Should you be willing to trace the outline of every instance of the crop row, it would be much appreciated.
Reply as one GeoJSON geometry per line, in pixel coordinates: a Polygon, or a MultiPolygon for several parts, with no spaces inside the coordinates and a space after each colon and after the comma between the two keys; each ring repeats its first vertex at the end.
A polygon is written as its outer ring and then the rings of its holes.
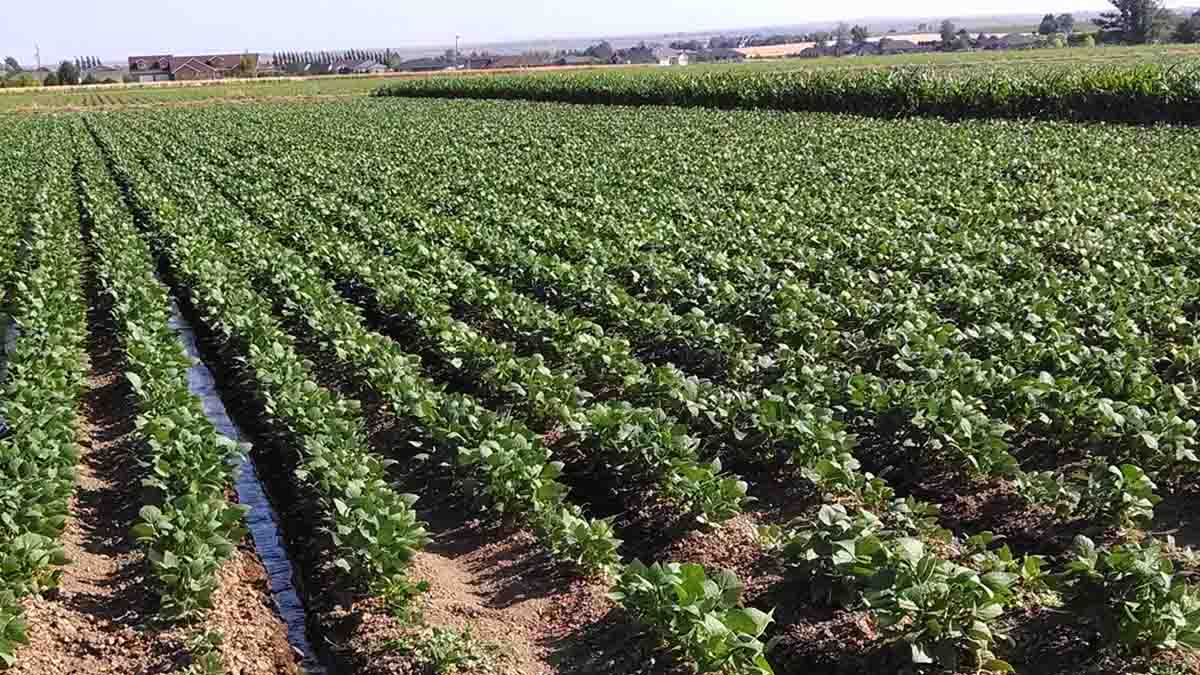
{"type": "MultiPolygon", "coordinates": [[[[236,250],[254,251],[259,254],[266,252],[265,256],[240,256],[242,264],[261,269],[262,278],[275,277],[274,288],[290,296],[288,289],[307,289],[306,297],[316,306],[324,308],[339,306],[338,300],[327,286],[322,292],[319,283],[313,283],[311,273],[307,272],[303,262],[288,264],[287,252],[260,237],[247,239],[245,224],[238,228],[234,222],[227,221],[225,226],[211,224],[209,228],[224,231],[224,236],[240,241],[228,253],[236,257],[236,250]],[[299,282],[307,275],[309,282],[299,282]],[[271,261],[257,264],[254,260],[271,261]]],[[[669,590],[676,584],[684,583],[689,575],[682,572],[693,568],[676,568],[681,578],[671,572],[671,568],[656,567],[644,568],[634,564],[622,574],[619,593],[651,623],[663,623],[663,617],[656,617],[653,589],[669,590]]],[[[868,476],[855,479],[855,466],[852,459],[836,464],[836,470],[849,474],[847,488],[864,490],[859,499],[868,499],[876,506],[884,506],[888,501],[891,492],[883,482],[868,476]]],[[[929,512],[926,507],[911,501],[900,500],[897,514],[911,513],[913,534],[920,534],[922,529],[928,529],[927,519],[929,512]]],[[[762,620],[747,622],[736,617],[756,616],[752,613],[744,614],[728,606],[724,611],[733,613],[726,616],[727,621],[744,623],[748,634],[752,629],[760,633],[766,625],[762,620]]],[[[836,463],[825,459],[812,458],[806,462],[806,468],[814,472],[820,469],[832,474],[836,463]]],[[[976,596],[969,594],[961,597],[955,612],[975,616],[973,607],[977,600],[976,596]]],[[[204,203],[204,209],[213,210],[220,197],[213,194],[205,194],[202,188],[194,207],[204,203]]],[[[703,664],[707,664],[705,658],[719,658],[708,651],[682,648],[703,664]]],[[[270,204],[270,208],[285,208],[278,216],[284,222],[292,223],[300,214],[287,211],[283,204],[270,204]]],[[[995,593],[1005,589],[1006,585],[994,584],[995,588],[982,585],[977,578],[972,587],[983,593],[995,593]]],[[[756,661],[756,650],[735,650],[726,657],[737,660],[739,654],[744,654],[750,664],[756,661]]],[[[935,556],[923,556],[927,564],[936,564],[938,569],[953,570],[948,561],[942,562],[935,556]]],[[[190,161],[186,171],[190,175],[203,174],[203,168],[190,161]]],[[[349,351],[346,347],[352,342],[335,342],[333,346],[341,352],[349,351]]],[[[714,599],[699,593],[694,600],[702,605],[714,599]]],[[[356,317],[351,311],[342,325],[354,325],[356,317]]],[[[318,319],[306,318],[311,326],[323,323],[318,310],[318,319]]],[[[1008,595],[996,599],[996,606],[1003,609],[1008,595]]],[[[335,244],[341,249],[352,246],[352,242],[342,240],[335,244]]],[[[691,597],[691,592],[678,589],[670,594],[691,597]]],[[[979,616],[977,620],[994,620],[997,615],[979,616]]],[[[980,649],[985,653],[991,641],[987,640],[980,649]]],[[[227,182],[216,176],[215,181],[222,183],[227,182]]],[[[938,636],[939,640],[953,638],[938,636]]],[[[335,243],[329,242],[327,246],[332,247],[335,243]]],[[[328,335],[326,327],[322,333],[328,335]]]]}
{"type": "MultiPolygon", "coordinates": [[[[221,196],[194,188],[176,196],[205,211],[205,231],[214,233],[213,247],[240,265],[281,300],[282,312],[294,321],[306,324],[333,352],[365,374],[369,384],[393,403],[396,410],[427,426],[440,446],[457,451],[459,462],[482,471],[482,483],[500,512],[515,511],[546,538],[549,549],[590,571],[611,569],[617,560],[611,528],[605,521],[591,521],[563,500],[566,491],[555,480],[562,463],[551,462],[539,438],[518,422],[499,418],[465,396],[444,394],[434,385],[411,373],[412,357],[405,356],[391,341],[362,329],[359,314],[301,257],[265,237],[248,231],[246,224],[219,207],[221,196]]],[[[736,599],[725,593],[717,604],[696,597],[696,606],[669,604],[657,610],[677,613],[673,638],[681,650],[693,657],[723,640],[735,646],[722,656],[731,663],[762,663],[763,645],[753,640],[767,625],[755,612],[732,606],[736,599]],[[691,626],[711,625],[714,620],[727,627],[719,634],[698,642],[691,626]]],[[[634,583],[635,576],[627,572],[621,574],[622,583],[634,583]]],[[[174,185],[168,168],[163,184],[174,185]]],[[[144,174],[138,180],[153,180],[144,174]]]]}
{"type": "MultiPolygon", "coordinates": [[[[623,370],[626,389],[636,391],[639,398],[648,398],[684,410],[691,406],[690,417],[699,418],[703,407],[705,426],[716,426],[732,436],[757,436],[779,443],[795,444],[791,458],[822,486],[852,491],[868,489],[882,505],[892,493],[875,478],[857,472],[858,463],[846,451],[852,447],[852,439],[837,428],[820,429],[817,412],[794,396],[783,397],[734,391],[685,377],[677,370],[662,366],[651,371],[616,344],[601,362],[608,364],[628,364],[623,370]]],[[[405,269],[419,269],[434,276],[433,285],[453,286],[461,297],[474,297],[481,306],[486,305],[491,318],[546,336],[550,350],[555,340],[578,340],[579,335],[556,332],[555,323],[566,323],[557,314],[517,294],[502,284],[474,272],[469,266],[455,259],[454,253],[430,244],[410,243],[407,255],[398,253],[387,258],[389,266],[401,261],[405,269]],[[425,252],[413,260],[418,249],[425,252]]],[[[276,222],[294,224],[312,221],[307,215],[288,206],[304,200],[299,193],[292,200],[264,197],[262,191],[247,193],[246,202],[276,222]]],[[[366,240],[393,242],[404,235],[382,229],[372,229],[361,234],[366,240]]],[[[327,240],[321,250],[354,251],[355,243],[345,237],[327,240]]],[[[370,265],[365,254],[360,254],[358,267],[346,266],[344,274],[370,265]]],[[[252,182],[262,187],[271,178],[256,174],[252,182]]],[[[213,180],[230,187],[236,183],[220,175],[213,180]]],[[[249,248],[258,251],[271,244],[261,242],[249,248]]],[[[622,431],[635,440],[642,437],[622,431]]],[[[926,507],[910,503],[920,511],[926,507]]],[[[193,174],[203,170],[193,166],[193,174]]],[[[610,459],[620,461],[620,454],[610,459]]]]}
{"type": "Polygon", "coordinates": [[[582,71],[556,73],[407,79],[387,84],[375,92],[378,97],[406,97],[514,99],[587,104],[699,106],[718,108],[764,108],[790,111],[841,112],[890,117],[930,115],[952,118],[985,117],[1191,123],[1199,122],[1194,106],[1200,99],[1200,72],[1178,63],[1174,66],[1146,65],[1130,67],[1101,66],[1060,69],[1035,68],[951,70],[911,67],[880,69],[820,69],[773,72],[738,70],[679,72],[674,70],[582,71]]]}
{"type": "MultiPolygon", "coordinates": [[[[252,211],[267,219],[314,264],[329,270],[338,278],[350,278],[366,286],[385,310],[415,314],[421,331],[457,369],[469,371],[499,394],[515,395],[515,403],[529,419],[554,422],[578,439],[578,444],[592,452],[660,477],[664,490],[709,519],[719,519],[737,511],[744,489],[736,479],[722,477],[696,462],[691,450],[695,442],[676,431],[677,424],[659,409],[634,407],[611,400],[590,404],[591,395],[580,388],[580,381],[588,375],[549,369],[539,354],[521,358],[508,344],[496,342],[451,316],[449,289],[456,288],[460,299],[488,309],[495,318],[509,323],[514,331],[562,339],[569,330],[570,359],[594,377],[615,377],[628,383],[645,379],[645,368],[617,344],[595,331],[594,324],[571,322],[520,295],[477,274],[450,254],[414,242],[404,268],[333,232],[270,191],[252,190],[248,184],[217,176],[212,179],[252,211]],[[407,272],[422,268],[421,277],[407,272]]],[[[547,347],[555,347],[555,339],[547,339],[547,347]]],[[[204,166],[191,169],[204,174],[204,166]]]]}
{"type": "MultiPolygon", "coordinates": [[[[484,408],[468,395],[450,395],[421,375],[419,359],[402,351],[396,342],[365,328],[358,309],[346,300],[303,257],[256,231],[230,208],[221,208],[222,196],[194,183],[193,193],[174,193],[170,197],[193,209],[203,204],[204,230],[221,256],[235,263],[280,300],[283,315],[308,327],[337,357],[364,373],[367,383],[390,404],[394,412],[427,427],[436,444],[457,454],[457,463],[476,468],[499,514],[513,513],[526,519],[547,541],[547,547],[590,572],[604,572],[616,562],[617,542],[606,522],[586,519],[578,507],[566,502],[566,488],[556,479],[562,464],[553,461],[538,436],[516,421],[505,419],[484,408]]],[[[178,183],[170,179],[177,168],[167,163],[156,163],[164,186],[178,183]]]]}
{"type": "Polygon", "coordinates": [[[96,145],[87,140],[78,144],[80,160],[79,177],[83,215],[95,248],[94,270],[101,292],[109,298],[113,323],[125,357],[126,373],[139,404],[138,433],[149,452],[144,459],[148,500],[132,533],[145,547],[150,566],[160,586],[161,612],[174,619],[188,619],[211,607],[217,569],[230,558],[246,532],[242,524],[246,508],[228,503],[226,495],[233,483],[234,459],[240,450],[234,441],[218,433],[205,415],[200,399],[189,390],[186,374],[192,363],[169,324],[171,307],[167,291],[156,278],[153,255],[136,230],[131,216],[122,206],[118,189],[101,162],[96,145]]]}
{"type": "Polygon", "coordinates": [[[86,356],[84,347],[86,302],[82,291],[81,244],[69,178],[66,140],[56,126],[46,125],[39,129],[46,145],[35,163],[30,156],[15,167],[37,177],[34,189],[22,199],[18,227],[24,235],[18,259],[12,266],[12,295],[8,304],[19,335],[8,354],[0,411],[8,428],[0,443],[0,571],[0,666],[14,663],[16,646],[27,638],[18,599],[56,587],[61,574],[56,568],[67,561],[59,539],[67,521],[79,451],[77,443],[76,402],[83,391],[86,356]]]}
{"type": "MultiPolygon", "coordinates": [[[[428,428],[439,446],[457,453],[458,462],[481,473],[484,489],[499,512],[515,512],[545,538],[549,550],[589,571],[615,572],[617,541],[608,522],[587,518],[579,508],[565,502],[566,490],[556,479],[562,463],[552,461],[540,438],[518,422],[498,417],[467,396],[443,394],[438,387],[411,372],[413,358],[405,355],[391,341],[364,330],[355,308],[337,295],[332,285],[320,278],[308,261],[261,235],[256,235],[217,206],[222,198],[214,193],[204,200],[202,189],[192,206],[204,205],[207,229],[230,246],[214,242],[229,258],[243,264],[251,275],[284,298],[282,313],[306,325],[340,357],[364,373],[369,384],[402,412],[428,428]]],[[[655,601],[643,599],[638,605],[652,611],[672,613],[675,619],[662,625],[670,641],[691,658],[718,658],[718,663],[761,664],[764,645],[756,640],[768,623],[758,611],[736,607],[736,598],[727,592],[715,598],[698,596],[690,603],[679,603],[671,592],[655,601]],[[695,632],[704,625],[711,631],[715,621],[723,629],[701,641],[695,632]],[[725,642],[729,649],[716,647],[725,642]]],[[[626,569],[620,574],[620,584],[635,584],[640,577],[626,569]]],[[[703,579],[703,568],[689,566],[703,579]]]]}
{"type": "MultiPolygon", "coordinates": [[[[1196,592],[1171,565],[1183,554],[1139,534],[1160,492],[1184,489],[1195,468],[1194,307],[1198,262],[1188,245],[1198,202],[1179,187],[1194,141],[1174,130],[1099,128],[1091,137],[1066,126],[894,122],[751,113],[421,101],[341,104],[314,111],[292,108],[180,111],[99,119],[133,190],[162,197],[151,227],[163,251],[200,249],[268,297],[260,312],[283,314],[282,329],[313,336],[451,457],[470,457],[493,436],[530,440],[532,476],[543,477],[562,438],[542,435],[616,400],[678,419],[696,458],[730,454],[750,463],[783,460],[819,486],[825,506],[816,517],[761,532],[785,563],[827,592],[814,600],[865,606],[885,635],[911,644],[913,660],[1004,669],[995,646],[1018,612],[1057,595],[1072,606],[1092,600],[1103,611],[1078,613],[1131,645],[1171,647],[1195,641],[1196,592]],[[967,524],[947,538],[936,505],[899,497],[922,478],[874,476],[861,469],[880,446],[936,471],[962,464],[973,474],[1010,477],[1015,496],[1060,508],[1060,518],[1125,526],[1046,559],[1009,550],[967,524]],[[461,435],[443,409],[447,399],[488,420],[488,436],[461,435]],[[379,322],[413,332],[415,346],[367,331],[361,305],[379,322]],[[1161,160],[1134,181],[1122,143],[1161,160]],[[1030,145],[1057,153],[1055,162],[1007,159],[1030,145]],[[870,169],[868,147],[898,148],[870,169]],[[164,216],[197,213],[184,227],[164,216]],[[739,139],[736,157],[721,148],[729,138],[739,139]],[[454,393],[479,386],[479,400],[454,393]]],[[[756,673],[770,614],[740,611],[733,580],[690,565],[621,566],[617,591],[623,603],[704,668],[729,663],[756,673]],[[707,642],[732,626],[746,650],[707,642]],[[724,628],[694,622],[711,614],[724,628]]],[[[602,472],[621,460],[611,443],[593,448],[602,472]]],[[[474,473],[495,504],[511,496],[495,492],[496,477],[474,473]]],[[[511,500],[525,516],[537,503],[518,494],[511,500]]]]}
{"type": "MultiPolygon", "coordinates": [[[[990,549],[991,539],[985,535],[959,545],[967,559],[958,563],[927,550],[918,537],[931,536],[928,508],[910,500],[883,512],[892,528],[884,539],[873,531],[855,533],[844,510],[823,513],[821,522],[834,529],[830,532],[789,533],[783,548],[800,569],[817,578],[823,576],[810,567],[815,562],[854,572],[826,573],[825,577],[851,588],[858,579],[870,581],[869,607],[880,620],[896,626],[925,625],[927,616],[938,615],[946,625],[939,631],[899,631],[913,646],[913,659],[920,664],[936,659],[944,665],[957,664],[959,650],[966,650],[979,665],[992,670],[1004,670],[1008,665],[991,655],[992,644],[1004,635],[989,628],[1018,598],[1048,589],[1050,582],[1044,559],[1034,556],[1015,558],[1004,548],[990,549]],[[854,538],[863,539],[872,553],[858,566],[840,558],[833,540],[845,545],[854,538]],[[933,581],[946,588],[944,595],[920,594],[919,587],[933,581]],[[882,579],[894,580],[881,586],[882,579]]],[[[660,565],[645,567],[635,563],[623,572],[617,596],[651,623],[671,623],[659,614],[673,606],[656,597],[662,593],[707,607],[720,607],[721,592],[705,593],[706,585],[697,580],[703,571],[694,566],[660,565]]],[[[683,647],[703,668],[725,662],[721,659],[744,659],[744,673],[762,667],[758,649],[715,650],[710,646],[706,649],[683,647]]],[[[259,237],[250,245],[242,234],[241,250],[268,251],[274,267],[291,268],[284,276],[294,282],[304,265],[287,265],[285,253],[259,237]]],[[[763,631],[770,616],[730,606],[720,610],[733,625],[744,625],[747,633],[763,631]]],[[[886,485],[875,479],[860,499],[889,494],[886,485]]],[[[882,521],[869,510],[860,510],[855,518],[878,525],[882,521]]],[[[337,303],[326,289],[319,304],[337,303]]],[[[284,212],[280,217],[291,223],[298,214],[284,212]]],[[[736,581],[722,576],[716,583],[736,585],[736,581]]],[[[708,638],[702,634],[691,639],[703,644],[708,638]]],[[[886,502],[874,501],[871,507],[882,507],[886,502]]],[[[934,544],[947,544],[936,538],[934,544]]]]}
{"type": "Polygon", "coordinates": [[[187,292],[206,322],[235,345],[247,365],[254,386],[266,400],[267,411],[296,437],[302,449],[297,476],[312,486],[321,499],[327,532],[338,555],[334,563],[346,576],[394,602],[403,604],[411,597],[413,585],[405,574],[415,553],[429,538],[412,507],[417,496],[396,493],[386,476],[388,462],[367,451],[364,426],[356,404],[319,386],[288,335],[271,313],[271,302],[254,290],[244,270],[231,265],[215,251],[213,242],[203,235],[198,213],[182,210],[156,188],[155,182],[141,178],[140,164],[124,155],[113,141],[101,136],[119,183],[128,192],[136,214],[156,228],[152,241],[178,279],[187,284],[187,292]]]}
{"type": "MultiPolygon", "coordinates": [[[[696,514],[702,522],[724,520],[740,511],[746,488],[737,477],[721,475],[719,469],[696,458],[697,440],[682,432],[679,422],[657,406],[634,406],[614,396],[598,401],[580,386],[587,375],[562,368],[550,368],[540,351],[522,357],[510,343],[496,341],[453,315],[451,304],[456,300],[477,307],[488,307],[495,318],[526,317],[529,322],[504,321],[512,329],[555,337],[552,323],[539,323],[538,318],[552,320],[559,318],[525,297],[470,274],[451,257],[439,257],[436,250],[405,260],[397,256],[386,257],[314,222],[304,231],[295,226],[304,218],[289,211],[283,202],[258,212],[269,213],[289,224],[286,236],[308,254],[311,262],[331,271],[335,277],[357,280],[373,293],[375,302],[388,313],[413,315],[422,335],[453,368],[472,374],[498,397],[509,396],[516,411],[541,429],[554,428],[566,433],[578,447],[599,463],[623,467],[633,477],[647,477],[670,498],[696,514]],[[458,286],[458,298],[454,300],[444,294],[448,286],[458,286]],[[408,270],[423,270],[423,275],[413,275],[408,270]]],[[[612,351],[614,345],[583,339],[579,352],[594,347],[611,349],[571,355],[568,361],[585,368],[590,362],[592,377],[620,377],[624,382],[636,376],[631,369],[622,374],[597,371],[597,367],[623,363],[632,368],[635,362],[626,351],[612,351]]]]}
{"type": "MultiPolygon", "coordinates": [[[[645,567],[636,563],[622,571],[618,585],[617,596],[649,623],[670,626],[676,623],[669,616],[687,617],[693,604],[703,613],[713,612],[721,619],[723,628],[714,635],[694,634],[700,627],[683,630],[676,637],[682,649],[706,669],[725,663],[740,663],[741,672],[768,672],[761,655],[762,645],[734,642],[728,651],[715,647],[714,640],[719,639],[730,626],[747,635],[759,635],[769,622],[770,616],[753,609],[740,609],[733,605],[736,599],[736,581],[727,576],[718,577],[718,586],[735,586],[733,592],[723,587],[716,591],[707,591],[711,586],[704,582],[704,570],[694,565],[645,567]]],[[[288,296],[300,289],[306,299],[322,310],[307,310],[305,320],[327,339],[330,335],[330,324],[320,315],[332,308],[343,307],[342,334],[358,318],[343,306],[328,285],[315,281],[303,262],[261,237],[247,236],[245,224],[226,219],[224,227],[211,220],[209,228],[233,240],[227,253],[247,266],[260,269],[261,278],[275,280],[269,285],[288,296]],[[254,251],[257,255],[236,254],[237,250],[254,251]]],[[[339,354],[353,353],[351,339],[338,340],[335,331],[332,344],[339,354]]],[[[214,195],[204,195],[203,190],[194,197],[211,211],[220,197],[214,195]]],[[[379,365],[367,363],[359,366],[378,373],[379,365]]],[[[874,491],[886,490],[885,486],[876,481],[874,491]]],[[[188,169],[195,176],[194,166],[188,169]]],[[[915,507],[910,503],[901,506],[915,507]]]]}
{"type": "MultiPolygon", "coordinates": [[[[1188,381],[1165,382],[1153,362],[1163,357],[1144,336],[1125,330],[1120,351],[1083,343],[1074,324],[1089,317],[1052,297],[1041,304],[1038,317],[1013,301],[1012,319],[963,329],[939,315],[948,299],[932,285],[916,284],[885,308],[880,293],[922,270],[888,272],[886,261],[860,261],[893,278],[858,273],[843,279],[799,279],[793,274],[764,282],[775,288],[766,298],[777,311],[764,317],[786,347],[759,361],[772,364],[774,389],[801,394],[812,386],[812,373],[796,378],[798,368],[823,363],[821,381],[834,390],[826,406],[875,407],[874,415],[897,409],[914,411],[913,425],[936,432],[931,441],[960,455],[974,471],[1013,475],[1017,462],[1006,450],[1006,436],[1023,427],[1061,435],[1066,441],[1091,434],[1106,438],[1112,447],[1130,449],[1114,459],[1135,462],[1171,475],[1178,464],[1194,463],[1194,426],[1187,411],[1194,384],[1188,381]],[[1030,331],[1038,328],[1055,339],[1041,345],[1030,331]],[[849,317],[869,339],[842,329],[849,317]],[[1109,377],[1118,359],[1127,375],[1122,380],[1109,377]],[[1055,358],[1054,377],[1040,370],[1055,358]],[[823,291],[818,284],[840,283],[836,290],[823,291]],[[1130,366],[1136,363],[1141,371],[1134,376],[1130,366]]],[[[523,257],[500,272],[535,278],[524,287],[557,293],[580,286],[596,266],[546,260],[496,231],[428,216],[414,226],[433,240],[450,240],[473,250],[481,264],[494,268],[507,250],[523,257]]],[[[415,239],[391,221],[404,215],[393,211],[373,216],[325,197],[311,199],[299,190],[295,198],[359,231],[370,242],[387,242],[396,254],[434,271],[447,269],[448,254],[431,243],[405,244],[415,239]]],[[[671,371],[657,371],[675,400],[687,400],[693,411],[727,411],[729,396],[717,397],[692,381],[685,389],[671,371]]],[[[1164,311],[1178,311],[1195,282],[1169,272],[1184,283],[1176,288],[1154,280],[1160,271],[1150,267],[1134,270],[1149,293],[1170,293],[1155,300],[1164,311]]],[[[573,297],[569,307],[590,310],[621,295],[601,269],[595,279],[603,290],[573,297]]],[[[1018,476],[1027,484],[1039,484],[1070,501],[1075,489],[1063,484],[1063,476],[1018,476]]],[[[630,326],[623,316],[653,315],[652,307],[631,298],[625,315],[603,317],[609,325],[630,326]]],[[[982,279],[974,275],[962,281],[964,294],[982,279]]],[[[488,286],[490,312],[497,314],[493,303],[495,283],[488,286]]],[[[1124,274],[1108,283],[1128,285],[1132,275],[1124,274]]],[[[462,278],[461,264],[445,280],[462,278]]],[[[522,313],[509,311],[504,320],[520,320],[522,313]]],[[[1135,467],[1125,480],[1139,481],[1135,467]]],[[[1097,316],[1104,316],[1102,305],[1094,301],[1097,316]]],[[[751,302],[743,302],[741,311],[752,312],[751,302]]],[[[604,255],[603,246],[590,259],[604,255]]]]}

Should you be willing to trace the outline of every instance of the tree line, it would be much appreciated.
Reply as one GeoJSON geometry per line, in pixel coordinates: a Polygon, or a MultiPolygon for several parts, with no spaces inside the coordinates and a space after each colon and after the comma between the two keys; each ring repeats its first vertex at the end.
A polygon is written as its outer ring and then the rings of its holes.
{"type": "MultiPolygon", "coordinates": [[[[1200,42],[1200,9],[1189,16],[1177,14],[1165,8],[1161,0],[1110,0],[1113,9],[1092,20],[1099,30],[1092,39],[1078,33],[1076,17],[1071,13],[1046,13],[1037,29],[1038,34],[1049,37],[1059,35],[1073,44],[1091,44],[1097,41],[1105,43],[1143,44],[1167,41],[1183,43],[1200,42]]],[[[744,36],[715,36],[706,40],[678,40],[669,45],[675,49],[697,51],[708,49],[753,47],[810,42],[820,45],[833,44],[840,47],[864,43],[871,34],[868,27],[841,22],[832,30],[819,30],[806,33],[744,36]]],[[[967,48],[979,43],[948,19],[939,24],[920,23],[917,32],[938,31],[943,49],[967,48]]]]}
{"type": "Polygon", "coordinates": [[[102,81],[91,71],[103,65],[99,57],[78,57],[74,59],[61,61],[55,69],[43,78],[35,76],[20,64],[16,57],[8,56],[4,59],[0,86],[11,87],[50,86],[87,84],[116,83],[115,78],[107,78],[102,81]]]}
{"type": "Polygon", "coordinates": [[[1165,8],[1161,0],[1110,0],[1114,10],[1104,13],[1098,18],[1093,20],[1100,30],[1099,41],[1104,42],[1118,42],[1136,44],[1143,44],[1166,41],[1193,43],[1200,41],[1200,9],[1189,16],[1181,16],[1165,8]]]}
{"type": "MultiPolygon", "coordinates": [[[[1146,44],[1160,42],[1197,43],[1200,39],[1200,9],[1189,15],[1176,13],[1166,8],[1160,0],[1109,0],[1114,7],[1091,21],[1098,28],[1097,41],[1105,43],[1146,44]]],[[[1037,32],[1043,35],[1061,33],[1070,35],[1073,31],[1075,22],[1071,14],[1054,15],[1047,13],[1042,19],[1037,32]]]]}
{"type": "Polygon", "coordinates": [[[326,65],[345,60],[364,61],[373,60],[384,64],[391,63],[399,59],[399,55],[390,49],[380,50],[356,49],[349,50],[319,51],[294,51],[276,52],[272,55],[276,65],[281,66],[300,64],[319,64],[326,65]]]}

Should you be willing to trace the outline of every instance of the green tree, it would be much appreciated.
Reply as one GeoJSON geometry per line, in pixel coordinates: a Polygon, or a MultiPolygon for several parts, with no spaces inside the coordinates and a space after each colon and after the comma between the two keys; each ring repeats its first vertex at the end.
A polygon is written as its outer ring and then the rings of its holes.
{"type": "Polygon", "coordinates": [[[1114,7],[1113,11],[1102,13],[1100,17],[1092,21],[1103,30],[1118,35],[1123,42],[1142,44],[1153,42],[1161,38],[1169,28],[1170,14],[1163,7],[1160,0],[1109,0],[1114,7]]]}
{"type": "Polygon", "coordinates": [[[595,45],[592,45],[584,50],[583,54],[606,62],[611,60],[615,53],[613,46],[607,41],[603,41],[595,45]]]}
{"type": "Polygon", "coordinates": [[[849,25],[843,21],[837,24],[834,32],[836,45],[843,48],[849,44],[851,35],[851,30],[849,25]]]}
{"type": "Polygon", "coordinates": [[[941,23],[940,33],[943,44],[950,45],[956,38],[957,30],[955,25],[951,20],[947,19],[941,23]]]}
{"type": "Polygon", "coordinates": [[[21,72],[22,69],[18,61],[13,56],[7,56],[4,60],[5,69],[10,72],[13,73],[21,72]]]}
{"type": "Polygon", "coordinates": [[[88,73],[84,79],[82,80],[81,84],[90,85],[99,84],[99,80],[95,76],[93,73],[88,73]]]}
{"type": "Polygon", "coordinates": [[[1172,36],[1172,40],[1183,43],[1195,43],[1200,42],[1200,10],[1198,10],[1191,16],[1181,21],[1177,26],[1172,36]]]}
{"type": "Polygon", "coordinates": [[[1056,17],[1052,14],[1047,13],[1042,19],[1037,32],[1042,35],[1049,35],[1058,32],[1058,23],[1056,17]]]}
{"type": "Polygon", "coordinates": [[[1058,16],[1056,20],[1058,31],[1069,35],[1074,32],[1075,19],[1072,13],[1063,13],[1058,16]]]}
{"type": "Polygon", "coordinates": [[[41,82],[31,74],[26,72],[21,72],[12,75],[5,79],[0,79],[0,86],[6,87],[17,88],[34,87],[41,86],[41,82]]]}
{"type": "Polygon", "coordinates": [[[57,74],[52,72],[47,76],[43,82],[43,85],[48,87],[51,86],[56,86],[60,84],[59,79],[57,74]]]}
{"type": "Polygon", "coordinates": [[[62,61],[57,71],[57,79],[59,84],[68,85],[76,85],[80,83],[80,70],[77,65],[69,61],[62,61]]]}
{"type": "Polygon", "coordinates": [[[869,30],[866,26],[860,25],[854,25],[851,30],[851,39],[856,44],[865,44],[869,36],[869,30]]]}
{"type": "Polygon", "coordinates": [[[258,58],[256,54],[245,53],[240,56],[239,68],[243,77],[252,77],[257,74],[258,58]]]}

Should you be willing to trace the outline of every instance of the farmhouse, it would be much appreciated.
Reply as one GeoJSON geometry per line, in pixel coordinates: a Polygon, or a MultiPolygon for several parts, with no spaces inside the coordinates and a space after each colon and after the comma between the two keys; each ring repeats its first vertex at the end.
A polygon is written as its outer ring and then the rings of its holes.
{"type": "Polygon", "coordinates": [[[1039,41],[1037,36],[1029,33],[1012,33],[1004,36],[1000,39],[1002,48],[1009,49],[1025,49],[1037,46],[1039,41]]]}
{"type": "Polygon", "coordinates": [[[353,73],[364,74],[379,74],[387,72],[388,68],[386,65],[375,60],[367,60],[358,64],[354,69],[353,73]]]}
{"type": "Polygon", "coordinates": [[[259,54],[225,54],[198,56],[177,56],[168,54],[164,55],[132,56],[128,58],[129,71],[134,80],[140,82],[150,82],[184,80],[212,80],[241,75],[244,59],[250,59],[249,70],[252,74],[257,71],[259,54]]]}
{"type": "Polygon", "coordinates": [[[488,68],[526,68],[547,66],[553,64],[551,60],[535,54],[524,54],[520,55],[501,56],[492,60],[488,68]]]}
{"type": "MultiPolygon", "coordinates": [[[[441,71],[449,69],[451,64],[440,58],[423,57],[404,61],[399,64],[398,70],[410,72],[424,72],[441,71]]],[[[477,64],[475,67],[484,67],[477,64]]]]}
{"type": "Polygon", "coordinates": [[[343,75],[352,74],[363,74],[382,73],[388,70],[386,66],[373,59],[362,60],[344,59],[332,64],[331,68],[332,72],[343,75]]]}
{"type": "Polygon", "coordinates": [[[689,61],[689,56],[687,52],[666,48],[659,48],[654,50],[654,56],[660,66],[671,66],[675,65],[684,66],[688,65],[689,61]]]}
{"type": "Polygon", "coordinates": [[[106,64],[101,64],[96,67],[84,70],[81,74],[85,77],[90,76],[99,82],[109,80],[120,81],[127,72],[119,67],[106,64]]]}
{"type": "MultiPolygon", "coordinates": [[[[496,57],[488,55],[476,56],[473,55],[464,61],[464,67],[469,70],[476,70],[488,68],[494,61],[496,57]]],[[[431,61],[434,59],[428,59],[431,61]]]]}
{"type": "Polygon", "coordinates": [[[707,62],[729,62],[738,63],[742,62],[746,59],[745,55],[736,49],[726,48],[709,49],[708,51],[700,52],[698,56],[702,57],[707,62]]]}
{"type": "Polygon", "coordinates": [[[885,38],[879,41],[879,53],[886,55],[905,54],[916,53],[931,50],[920,45],[910,40],[904,39],[885,38]]]}
{"type": "Polygon", "coordinates": [[[556,63],[562,66],[584,66],[597,65],[606,62],[596,57],[583,55],[568,55],[559,59],[556,63]]]}
{"type": "Polygon", "coordinates": [[[846,52],[846,56],[868,56],[881,54],[881,48],[878,43],[866,42],[855,44],[848,48],[846,52]]]}

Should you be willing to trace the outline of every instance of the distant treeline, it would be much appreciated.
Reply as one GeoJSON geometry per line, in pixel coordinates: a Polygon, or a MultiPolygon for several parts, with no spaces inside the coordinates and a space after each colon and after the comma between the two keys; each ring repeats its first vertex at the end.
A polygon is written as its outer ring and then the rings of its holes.
{"type": "Polygon", "coordinates": [[[390,49],[379,50],[359,49],[349,49],[349,50],[286,52],[277,52],[272,55],[275,64],[283,66],[297,64],[331,64],[342,61],[364,61],[373,60],[385,64],[400,59],[399,55],[390,49]]]}

